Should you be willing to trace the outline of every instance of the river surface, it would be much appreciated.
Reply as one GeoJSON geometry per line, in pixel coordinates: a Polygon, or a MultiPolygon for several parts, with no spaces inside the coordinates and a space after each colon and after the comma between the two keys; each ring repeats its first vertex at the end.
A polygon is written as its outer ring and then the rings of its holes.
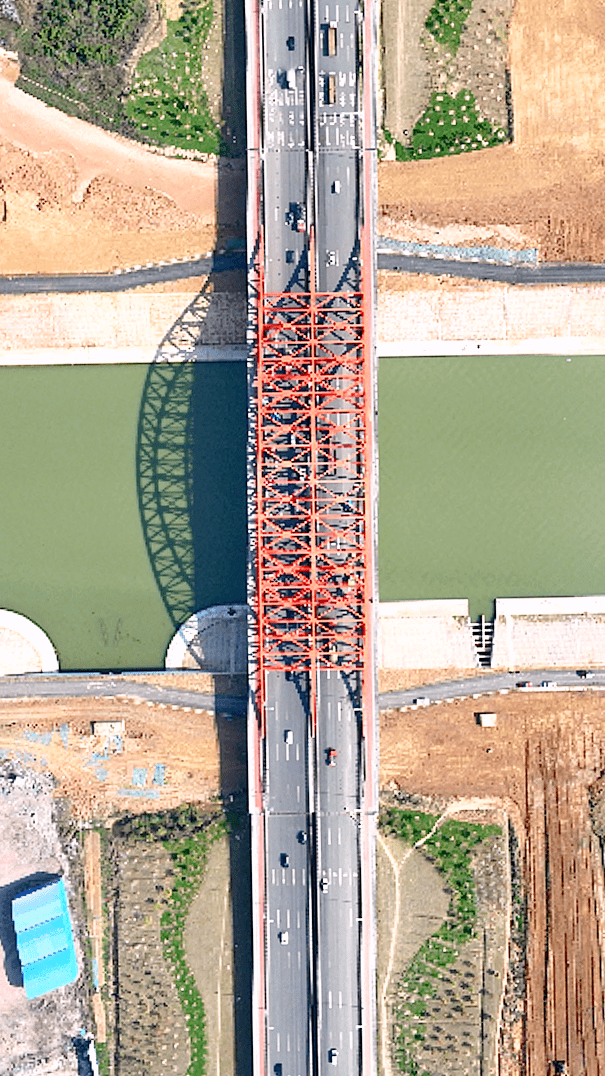
{"type": "Polygon", "coordinates": [[[160,367],[124,366],[0,368],[0,606],[28,616],[46,631],[57,650],[62,670],[162,667],[167,646],[181,612],[224,602],[245,601],[245,447],[246,393],[244,364],[232,363],[182,364],[177,380],[162,379],[160,367]],[[172,466],[171,452],[184,430],[189,469],[172,466]],[[152,451],[144,470],[136,449],[142,424],[150,435],[152,451]],[[186,520],[177,510],[186,494],[186,520]]]}
{"type": "Polygon", "coordinates": [[[605,361],[602,357],[478,357],[382,358],[379,380],[380,504],[379,517],[379,571],[381,600],[444,598],[469,598],[472,616],[491,615],[495,597],[603,594],[605,587],[605,361]]]}
{"type": "MultiPolygon", "coordinates": [[[[0,606],[28,616],[45,630],[55,646],[63,669],[162,668],[167,644],[177,624],[196,608],[245,600],[245,455],[246,389],[243,363],[195,363],[177,368],[130,366],[0,368],[0,606]]],[[[598,357],[480,357],[466,358],[386,358],[380,361],[380,458],[379,564],[381,600],[469,597],[472,615],[491,614],[494,597],[604,593],[605,581],[605,360],[598,357]]]]}

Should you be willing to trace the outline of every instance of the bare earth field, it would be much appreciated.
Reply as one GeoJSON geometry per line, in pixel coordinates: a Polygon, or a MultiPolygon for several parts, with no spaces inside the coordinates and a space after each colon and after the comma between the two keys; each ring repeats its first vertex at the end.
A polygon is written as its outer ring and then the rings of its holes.
{"type": "Polygon", "coordinates": [[[69,799],[74,817],[82,819],[107,818],[121,811],[157,810],[171,808],[183,802],[206,802],[220,791],[229,795],[246,787],[245,720],[145,703],[138,705],[131,700],[91,699],[54,701],[28,700],[0,703],[0,752],[43,770],[49,770],[58,778],[57,795],[69,799]],[[92,736],[91,725],[92,721],[124,721],[125,728],[119,744],[104,736],[92,736]],[[159,776],[154,780],[157,765],[165,767],[159,776]]]}
{"type": "Polygon", "coordinates": [[[0,274],[100,271],[179,258],[194,258],[207,254],[224,236],[244,234],[244,171],[242,161],[197,161],[169,158],[60,112],[13,86],[18,67],[0,54],[0,274]]]}

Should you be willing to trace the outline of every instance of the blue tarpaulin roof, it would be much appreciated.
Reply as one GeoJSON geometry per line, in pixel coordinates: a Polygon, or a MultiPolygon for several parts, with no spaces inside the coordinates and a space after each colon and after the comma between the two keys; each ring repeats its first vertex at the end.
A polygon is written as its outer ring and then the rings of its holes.
{"type": "Polygon", "coordinates": [[[64,884],[61,880],[20,895],[12,901],[12,913],[27,998],[35,998],[74,981],[78,973],[78,969],[64,884]]]}

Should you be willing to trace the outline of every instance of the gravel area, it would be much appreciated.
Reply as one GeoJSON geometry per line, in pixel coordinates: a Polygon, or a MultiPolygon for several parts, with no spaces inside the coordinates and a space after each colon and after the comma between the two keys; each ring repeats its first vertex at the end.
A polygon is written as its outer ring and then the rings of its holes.
{"type": "Polygon", "coordinates": [[[2,822],[0,829],[0,1076],[77,1076],[79,1070],[72,1040],[82,1027],[91,1027],[89,1000],[81,942],[84,935],[84,918],[79,889],[81,879],[78,875],[79,845],[77,840],[61,838],[59,816],[64,805],[53,797],[55,782],[50,774],[33,772],[17,760],[0,762],[0,807],[2,822]],[[29,885],[53,881],[59,875],[64,876],[80,971],[76,982],[29,1002],[25,996],[11,913],[11,900],[29,885]]]}

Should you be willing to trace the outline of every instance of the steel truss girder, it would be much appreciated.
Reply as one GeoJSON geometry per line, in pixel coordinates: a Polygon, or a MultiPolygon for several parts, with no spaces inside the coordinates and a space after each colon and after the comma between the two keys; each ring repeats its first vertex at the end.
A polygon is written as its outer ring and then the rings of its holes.
{"type": "Polygon", "coordinates": [[[368,439],[366,427],[367,403],[365,394],[363,293],[359,292],[325,293],[264,293],[261,285],[258,298],[258,345],[255,396],[257,415],[257,527],[256,572],[259,654],[264,670],[275,669],[312,673],[321,668],[337,668],[344,672],[363,671],[366,639],[366,587],[368,439]]]}

